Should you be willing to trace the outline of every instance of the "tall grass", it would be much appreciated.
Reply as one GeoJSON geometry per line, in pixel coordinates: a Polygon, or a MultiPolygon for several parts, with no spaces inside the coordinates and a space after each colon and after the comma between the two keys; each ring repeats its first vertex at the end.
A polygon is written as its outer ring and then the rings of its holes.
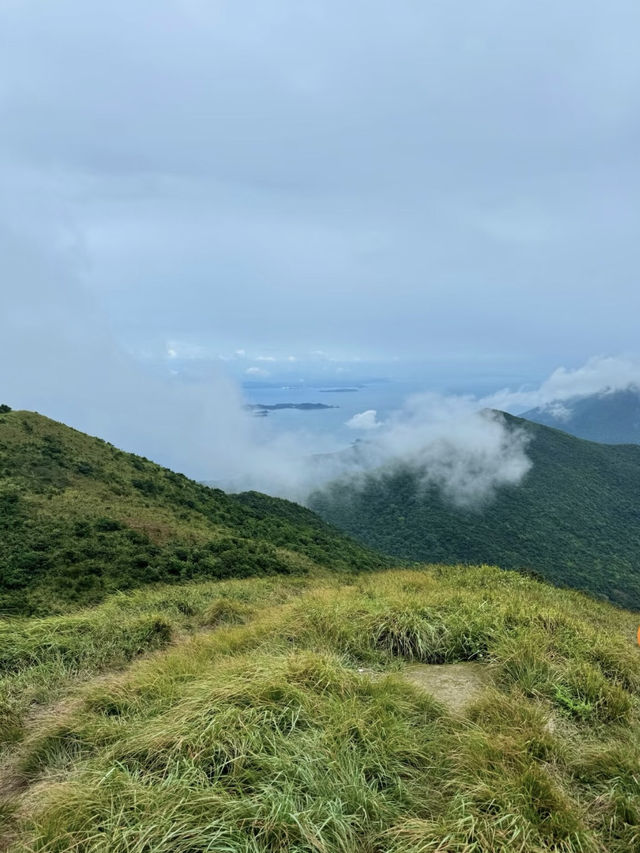
{"type": "Polygon", "coordinates": [[[166,647],[184,635],[214,625],[214,612],[218,609],[217,623],[230,621],[233,610],[249,609],[252,602],[264,608],[276,605],[305,589],[308,583],[303,576],[284,579],[255,579],[250,585],[235,581],[206,583],[141,589],[132,593],[112,596],[104,605],[71,615],[34,619],[0,619],[0,745],[14,742],[21,737],[26,716],[41,707],[56,700],[68,687],[102,672],[122,668],[138,656],[166,647]]]}
{"type": "MultiPolygon", "coordinates": [[[[70,692],[73,699],[41,712],[16,750],[12,767],[25,786],[6,804],[6,821],[15,833],[10,849],[17,853],[200,853],[204,851],[366,853],[553,851],[565,853],[621,853],[638,848],[640,737],[639,712],[640,658],[631,638],[637,616],[515,575],[486,568],[390,572],[345,581],[292,581],[289,587],[254,580],[177,589],[118,600],[125,618],[149,619],[163,613],[176,638],[167,648],[70,692]],[[402,677],[407,661],[439,664],[465,660],[486,668],[491,686],[462,714],[454,713],[402,677]]],[[[114,618],[114,601],[96,610],[93,618],[114,618]]]]}

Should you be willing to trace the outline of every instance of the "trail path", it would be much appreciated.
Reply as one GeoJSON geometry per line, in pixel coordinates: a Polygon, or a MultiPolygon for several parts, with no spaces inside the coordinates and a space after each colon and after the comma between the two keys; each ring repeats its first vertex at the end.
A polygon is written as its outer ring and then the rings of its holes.
{"type": "Polygon", "coordinates": [[[403,677],[412,684],[428,693],[455,713],[459,713],[469,704],[474,701],[491,682],[490,676],[486,664],[469,662],[459,662],[461,663],[434,665],[418,664],[408,665],[403,672],[403,677]]]}

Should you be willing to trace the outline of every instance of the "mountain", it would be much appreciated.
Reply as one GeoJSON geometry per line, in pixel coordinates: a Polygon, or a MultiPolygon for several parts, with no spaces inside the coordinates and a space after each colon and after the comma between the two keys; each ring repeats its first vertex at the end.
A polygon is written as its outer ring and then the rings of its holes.
{"type": "MultiPolygon", "coordinates": [[[[640,736],[640,657],[635,641],[639,615],[520,574],[486,566],[445,565],[369,573],[384,562],[299,506],[256,493],[227,496],[31,412],[0,414],[2,593],[6,613],[0,620],[0,849],[9,853],[205,853],[212,850],[233,853],[424,853],[435,850],[484,853],[627,853],[638,848],[640,736]]],[[[617,472],[621,489],[640,454],[640,448],[596,445],[510,418],[510,426],[531,430],[531,456],[547,459],[546,499],[571,475],[589,521],[595,516],[589,506],[617,472]]],[[[551,532],[545,506],[521,507],[512,520],[514,537],[521,523],[540,548],[551,532]]]]}
{"type": "Polygon", "coordinates": [[[490,563],[509,569],[533,570],[554,583],[586,590],[624,606],[640,607],[640,447],[629,445],[610,446],[586,441],[557,430],[504,414],[508,428],[525,430],[530,440],[527,452],[534,465],[519,486],[500,488],[493,500],[473,509],[460,509],[446,502],[437,488],[425,488],[421,482],[420,471],[406,466],[387,467],[356,480],[345,478],[312,495],[308,504],[322,517],[369,546],[399,558],[420,561],[469,564],[490,563]]]}
{"type": "Polygon", "coordinates": [[[229,495],[196,483],[139,456],[125,453],[100,439],[93,438],[35,413],[5,411],[0,416],[0,613],[49,613],[97,602],[109,593],[151,583],[172,583],[199,578],[221,578],[301,572],[324,567],[346,570],[377,568],[386,564],[383,558],[354,543],[300,505],[254,493],[229,495]]]}
{"type": "Polygon", "coordinates": [[[536,408],[522,414],[525,419],[560,429],[578,437],[594,441],[611,444],[640,444],[640,388],[631,387],[625,390],[608,391],[561,401],[552,402],[542,407],[536,408]]]}
{"type": "Polygon", "coordinates": [[[6,745],[0,756],[0,847],[8,853],[214,853],[436,853],[630,853],[638,850],[640,737],[640,658],[634,636],[640,616],[497,568],[449,568],[365,573],[351,580],[339,575],[258,578],[139,589],[76,615],[0,621],[0,734],[6,745]]]}

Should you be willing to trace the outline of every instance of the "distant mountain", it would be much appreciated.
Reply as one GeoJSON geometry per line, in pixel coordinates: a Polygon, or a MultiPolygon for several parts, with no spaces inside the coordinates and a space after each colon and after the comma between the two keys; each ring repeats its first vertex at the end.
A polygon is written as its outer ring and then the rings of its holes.
{"type": "Polygon", "coordinates": [[[640,443],[640,389],[634,387],[624,390],[608,391],[563,401],[553,402],[545,406],[529,410],[521,415],[525,419],[563,430],[578,437],[594,441],[611,444],[640,443]]]}
{"type": "Polygon", "coordinates": [[[371,547],[400,558],[421,561],[470,564],[487,563],[507,568],[533,570],[555,583],[586,590],[625,606],[640,607],[640,447],[605,445],[586,441],[547,427],[504,414],[508,427],[524,429],[531,435],[527,452],[534,464],[520,486],[501,488],[493,501],[475,510],[458,509],[445,501],[438,489],[424,487],[420,471],[403,465],[389,467],[356,480],[345,478],[312,495],[308,504],[325,519],[371,547]]]}
{"type": "Polygon", "coordinates": [[[196,579],[235,577],[311,571],[318,568],[350,570],[380,567],[387,561],[356,544],[298,504],[251,492],[234,496],[196,483],[181,475],[33,412],[0,410],[0,614],[49,613],[98,602],[109,593],[156,582],[173,583],[196,579]]]}

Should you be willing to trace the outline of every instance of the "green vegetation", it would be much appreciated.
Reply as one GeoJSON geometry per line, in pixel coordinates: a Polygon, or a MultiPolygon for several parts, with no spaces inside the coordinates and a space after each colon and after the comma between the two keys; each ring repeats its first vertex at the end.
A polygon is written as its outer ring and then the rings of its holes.
{"type": "Polygon", "coordinates": [[[383,558],[359,546],[325,524],[310,511],[289,502],[251,493],[234,497],[196,483],[183,476],[32,412],[4,412],[0,417],[0,613],[17,615],[59,613],[103,600],[106,595],[150,583],[178,583],[194,579],[299,573],[323,567],[344,571],[378,568],[386,563],[383,558]]]}
{"type": "Polygon", "coordinates": [[[557,584],[586,590],[624,606],[640,608],[640,447],[603,445],[581,440],[559,431],[505,415],[510,426],[526,429],[532,438],[527,451],[534,465],[520,486],[502,488],[491,503],[466,511],[446,503],[437,489],[423,488],[419,471],[400,466],[367,476],[357,482],[342,480],[311,497],[310,506],[323,518],[370,546],[402,559],[448,563],[491,563],[503,568],[532,570],[557,584]]]}
{"type": "Polygon", "coordinates": [[[196,632],[228,623],[239,623],[248,618],[256,601],[261,607],[276,606],[307,588],[311,582],[307,575],[253,579],[250,586],[235,581],[196,583],[181,585],[145,587],[135,591],[113,595],[101,606],[69,614],[44,618],[11,618],[0,620],[0,744],[13,742],[22,738],[24,725],[32,708],[58,699],[73,685],[102,672],[120,668],[142,654],[161,649],[196,632]]]}
{"type": "Polygon", "coordinates": [[[562,853],[627,853],[640,845],[640,790],[637,777],[640,755],[640,655],[633,638],[638,616],[510,572],[490,568],[438,567],[343,577],[254,578],[140,590],[112,598],[92,610],[66,616],[6,620],[4,628],[5,717],[11,719],[0,788],[0,822],[10,853],[202,853],[206,851],[324,853],[497,853],[539,851],[562,853]],[[436,665],[465,660],[486,674],[485,690],[457,714],[404,676],[417,662],[436,665]]]}

